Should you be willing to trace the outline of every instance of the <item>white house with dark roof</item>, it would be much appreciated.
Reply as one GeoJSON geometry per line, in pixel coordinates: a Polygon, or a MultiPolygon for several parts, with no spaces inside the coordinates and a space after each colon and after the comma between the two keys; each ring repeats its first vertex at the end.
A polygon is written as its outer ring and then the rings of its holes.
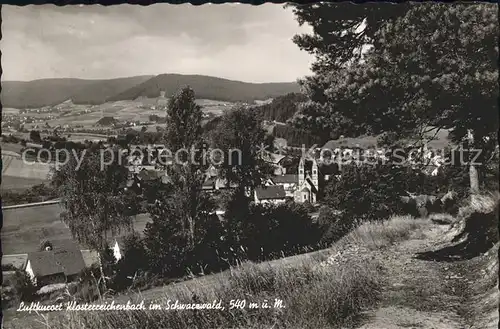
{"type": "Polygon", "coordinates": [[[57,283],[62,283],[74,280],[86,266],[81,252],[77,244],[70,240],[58,240],[48,243],[45,250],[36,252],[28,253],[25,270],[30,277],[34,284],[40,286],[57,283]]]}

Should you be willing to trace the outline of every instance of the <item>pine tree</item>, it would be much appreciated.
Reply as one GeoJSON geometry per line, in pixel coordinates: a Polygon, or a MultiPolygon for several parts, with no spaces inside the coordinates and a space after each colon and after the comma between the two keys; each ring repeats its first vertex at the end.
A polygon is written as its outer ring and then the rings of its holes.
{"type": "MultiPolygon", "coordinates": [[[[303,80],[303,85],[310,99],[304,104],[295,119],[297,125],[321,132],[326,140],[329,131],[339,131],[347,135],[376,134],[387,132],[396,132],[399,138],[414,136],[422,138],[430,129],[450,129],[457,143],[469,139],[468,147],[482,150],[479,162],[485,162],[496,147],[496,133],[498,129],[498,35],[499,29],[496,5],[490,4],[415,4],[400,5],[371,4],[369,10],[354,4],[344,4],[350,8],[347,18],[343,18],[335,5],[331,5],[330,17],[321,5],[296,11],[299,23],[308,22],[315,26],[314,35],[294,38],[299,47],[315,54],[318,60],[313,69],[314,75],[303,80]],[[361,57],[347,55],[352,49],[348,46],[357,33],[352,31],[341,37],[340,28],[359,21],[366,16],[366,27],[354,44],[358,48],[369,41],[371,48],[361,57]],[[333,65],[337,57],[341,65],[333,65]],[[350,23],[353,14],[357,18],[350,23]],[[377,19],[370,19],[372,13],[377,19]],[[315,22],[320,17],[325,18],[315,22]]],[[[471,186],[476,193],[477,177],[475,168],[471,166],[471,186]]]]}

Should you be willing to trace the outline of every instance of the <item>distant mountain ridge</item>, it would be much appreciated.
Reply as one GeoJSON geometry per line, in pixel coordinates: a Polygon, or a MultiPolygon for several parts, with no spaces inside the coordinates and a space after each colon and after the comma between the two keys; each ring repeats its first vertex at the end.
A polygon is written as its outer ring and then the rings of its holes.
{"type": "Polygon", "coordinates": [[[299,91],[299,86],[296,82],[273,83],[250,83],[200,75],[162,74],[155,76],[140,76],[103,80],[90,80],[66,78],[56,79],[43,79],[24,82],[18,81],[6,81],[2,82],[1,100],[4,107],[24,108],[33,108],[56,105],[70,99],[76,104],[101,104],[107,101],[132,100],[141,97],[158,97],[161,90],[165,91],[167,98],[184,85],[190,85],[194,90],[198,99],[208,99],[232,102],[250,102],[272,98],[299,91]]]}
{"type": "Polygon", "coordinates": [[[91,80],[67,78],[44,79],[29,81],[2,81],[1,99],[3,107],[26,108],[33,108],[56,105],[68,100],[72,100],[74,104],[101,104],[114,95],[130,88],[151,78],[153,76],[137,76],[131,77],[102,80],[91,80]]]}

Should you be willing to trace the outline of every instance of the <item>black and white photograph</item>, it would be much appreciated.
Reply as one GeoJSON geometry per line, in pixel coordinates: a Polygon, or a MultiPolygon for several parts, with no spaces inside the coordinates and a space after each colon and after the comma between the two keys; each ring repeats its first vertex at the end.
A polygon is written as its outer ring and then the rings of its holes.
{"type": "Polygon", "coordinates": [[[499,6],[493,2],[371,2],[262,3],[180,4],[163,3],[100,5],[1,5],[1,203],[2,329],[495,329],[499,323],[498,253],[499,249],[499,6]]]}

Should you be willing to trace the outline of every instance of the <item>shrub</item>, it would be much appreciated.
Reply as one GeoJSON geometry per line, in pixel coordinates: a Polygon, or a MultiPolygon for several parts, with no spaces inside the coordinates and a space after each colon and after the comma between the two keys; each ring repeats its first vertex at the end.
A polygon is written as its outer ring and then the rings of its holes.
{"type": "Polygon", "coordinates": [[[306,249],[317,245],[320,235],[320,230],[318,225],[314,223],[308,213],[307,209],[301,205],[293,203],[287,203],[278,205],[266,205],[254,204],[250,206],[248,213],[244,217],[240,219],[238,237],[238,245],[232,245],[233,250],[242,247],[246,252],[245,257],[250,260],[259,261],[296,254],[302,252],[306,249]]]}
{"type": "Polygon", "coordinates": [[[16,269],[14,274],[4,281],[2,285],[2,305],[8,307],[19,303],[20,301],[29,302],[33,301],[35,298],[37,289],[26,272],[18,269],[16,269]]]}
{"type": "Polygon", "coordinates": [[[326,192],[325,201],[331,208],[342,211],[343,221],[347,224],[357,219],[362,220],[379,220],[387,218],[391,215],[401,213],[402,209],[402,204],[400,200],[400,196],[406,193],[401,182],[404,173],[403,168],[391,165],[378,164],[376,165],[365,165],[361,166],[353,165],[347,165],[342,168],[342,176],[340,180],[332,180],[330,184],[326,187],[326,192]]]}
{"type": "Polygon", "coordinates": [[[124,247],[123,257],[118,262],[115,267],[116,268],[116,272],[111,281],[110,288],[116,291],[120,291],[129,287],[132,283],[132,278],[140,271],[147,269],[148,261],[146,249],[142,239],[138,234],[134,233],[126,236],[123,243],[124,247]]]}

